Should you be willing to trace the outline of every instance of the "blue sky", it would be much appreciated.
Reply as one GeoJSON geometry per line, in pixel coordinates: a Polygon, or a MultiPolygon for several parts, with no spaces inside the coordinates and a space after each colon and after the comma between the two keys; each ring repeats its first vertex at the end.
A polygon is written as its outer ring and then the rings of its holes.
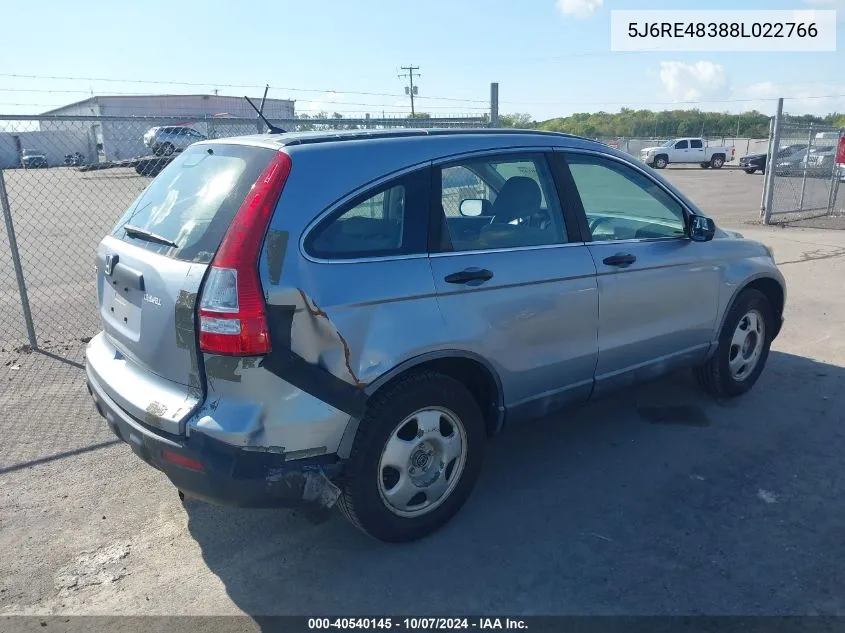
{"type": "MultiPolygon", "coordinates": [[[[522,3],[474,0],[411,2],[372,0],[353,2],[224,2],[220,0],[123,2],[91,0],[83,4],[49,0],[45,3],[6,2],[3,8],[3,36],[0,43],[0,113],[36,113],[95,94],[180,92],[260,95],[261,89],[228,86],[271,84],[271,97],[297,99],[297,111],[339,111],[347,115],[405,113],[409,108],[397,67],[410,64],[421,66],[419,110],[445,115],[477,113],[486,110],[490,81],[500,82],[500,112],[529,112],[538,120],[583,111],[616,111],[623,106],[665,109],[680,101],[693,100],[704,110],[773,112],[777,95],[787,97],[787,111],[821,113],[845,110],[845,55],[842,51],[823,53],[611,53],[608,39],[611,9],[666,9],[666,0],[526,0],[522,3]],[[26,78],[22,75],[79,78],[73,79],[26,78]]],[[[776,0],[739,4],[734,0],[709,0],[707,9],[784,9],[837,8],[839,21],[845,20],[845,0],[776,0]]],[[[705,8],[700,2],[673,0],[672,9],[705,8]]]]}

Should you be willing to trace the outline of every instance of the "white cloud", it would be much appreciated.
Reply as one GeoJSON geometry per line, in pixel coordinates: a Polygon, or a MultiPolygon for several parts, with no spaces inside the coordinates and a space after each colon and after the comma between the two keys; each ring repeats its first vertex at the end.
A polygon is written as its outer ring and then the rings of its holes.
{"type": "Polygon", "coordinates": [[[845,111],[845,83],[793,84],[781,84],[769,81],[765,81],[746,86],[735,91],[731,98],[747,100],[737,104],[742,106],[742,110],[750,110],[754,109],[766,113],[774,114],[777,104],[777,98],[781,97],[785,98],[784,109],[786,113],[824,115],[834,112],[840,112],[845,111]]]}
{"type": "Polygon", "coordinates": [[[334,111],[349,109],[344,103],[348,100],[346,95],[342,93],[328,92],[315,99],[306,100],[298,99],[295,107],[297,114],[305,114],[314,115],[325,111],[330,117],[334,111]]]}
{"type": "Polygon", "coordinates": [[[765,81],[749,85],[745,90],[746,99],[747,98],[773,99],[782,96],[782,88],[773,82],[769,81],[765,81]]]}
{"type": "Polygon", "coordinates": [[[661,62],[660,77],[665,93],[674,101],[692,101],[718,98],[726,95],[728,86],[727,75],[722,65],[707,61],[700,61],[690,64],[674,61],[661,62]]]}
{"type": "Polygon", "coordinates": [[[603,0],[557,0],[557,7],[564,15],[571,16],[578,18],[584,18],[588,17],[603,6],[603,0]]]}
{"type": "Polygon", "coordinates": [[[804,0],[805,3],[821,10],[837,10],[837,22],[845,22],[845,0],[804,0]]]}

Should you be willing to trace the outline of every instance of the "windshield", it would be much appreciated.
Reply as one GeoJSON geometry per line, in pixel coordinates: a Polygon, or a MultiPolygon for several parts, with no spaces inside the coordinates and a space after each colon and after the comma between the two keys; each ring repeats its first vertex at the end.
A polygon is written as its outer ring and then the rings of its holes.
{"type": "Polygon", "coordinates": [[[114,236],[143,248],[182,260],[203,263],[211,261],[235,213],[272,155],[274,150],[250,146],[232,145],[191,146],[172,161],[126,211],[112,232],[114,236]]]}
{"type": "Polygon", "coordinates": [[[670,147],[674,145],[675,141],[674,139],[672,140],[667,141],[662,145],[659,147],[670,147]]]}

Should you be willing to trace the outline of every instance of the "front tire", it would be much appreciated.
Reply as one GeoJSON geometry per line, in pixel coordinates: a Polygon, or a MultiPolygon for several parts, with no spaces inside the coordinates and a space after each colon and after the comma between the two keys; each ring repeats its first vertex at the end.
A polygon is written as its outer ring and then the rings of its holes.
{"type": "Polygon", "coordinates": [[[719,343],[715,354],[705,363],[694,370],[699,384],[710,394],[717,397],[734,397],[744,394],[752,388],[761,374],[766,362],[775,329],[775,323],[771,305],[765,294],[753,289],[746,289],[737,297],[726,318],[719,336],[719,343]]]}
{"type": "Polygon", "coordinates": [[[482,413],[469,390],[457,380],[437,372],[425,371],[404,376],[373,396],[358,430],[344,476],[339,508],[353,524],[373,537],[390,542],[406,542],[421,538],[437,530],[455,515],[471,492],[481,468],[486,433],[482,413]]]}
{"type": "Polygon", "coordinates": [[[168,142],[164,142],[161,147],[161,155],[170,156],[174,153],[175,149],[174,145],[168,142]]]}
{"type": "Polygon", "coordinates": [[[745,173],[750,175],[755,173],[758,170],[754,169],[744,169],[745,173]]]}
{"type": "Polygon", "coordinates": [[[666,156],[656,156],[653,163],[655,169],[663,169],[668,165],[668,160],[666,156]]]}

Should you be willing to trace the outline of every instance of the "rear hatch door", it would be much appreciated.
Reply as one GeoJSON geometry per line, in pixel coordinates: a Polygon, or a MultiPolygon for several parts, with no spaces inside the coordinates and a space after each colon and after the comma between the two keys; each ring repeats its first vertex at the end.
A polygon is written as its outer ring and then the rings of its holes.
{"type": "Polygon", "coordinates": [[[98,298],[104,334],[97,354],[89,352],[88,359],[106,393],[132,416],[170,433],[184,433],[184,421],[201,400],[204,385],[195,322],[197,296],[208,267],[241,203],[273,155],[275,150],[247,145],[223,144],[192,145],[173,160],[125,212],[109,236],[100,243],[97,260],[98,298]]]}

